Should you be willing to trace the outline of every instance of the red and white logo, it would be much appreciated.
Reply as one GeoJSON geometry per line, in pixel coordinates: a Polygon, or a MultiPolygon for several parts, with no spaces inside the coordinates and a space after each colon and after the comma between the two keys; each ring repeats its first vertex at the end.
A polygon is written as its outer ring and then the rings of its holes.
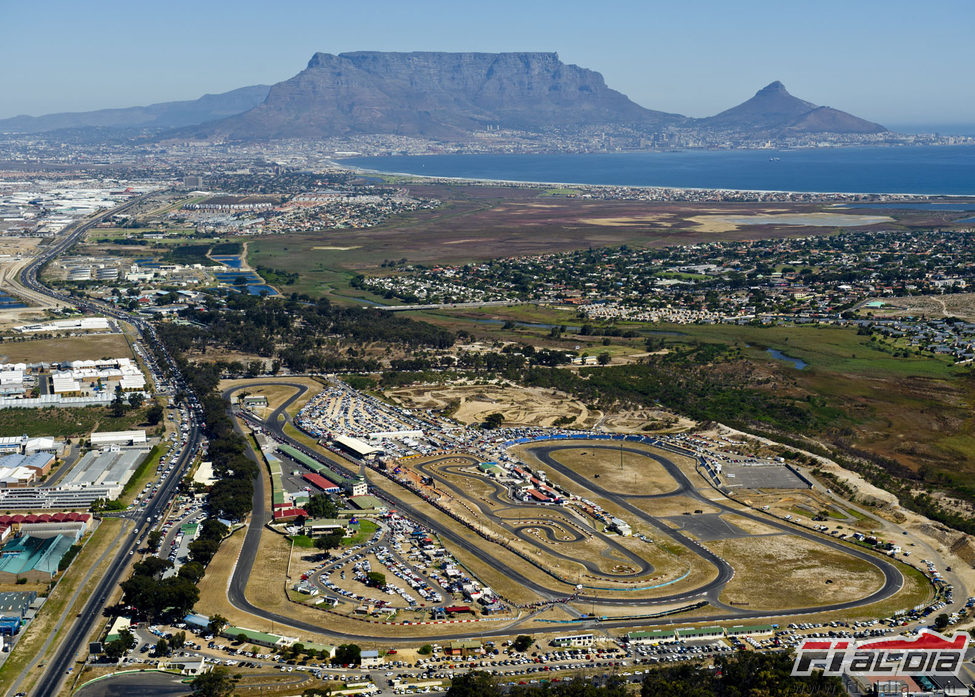
{"type": "Polygon", "coordinates": [[[882,638],[856,642],[844,639],[807,639],[799,646],[791,675],[808,676],[815,670],[822,670],[826,675],[875,676],[904,676],[908,675],[951,676],[957,675],[961,667],[970,638],[966,632],[958,632],[950,639],[932,630],[924,629],[915,637],[882,638]]]}

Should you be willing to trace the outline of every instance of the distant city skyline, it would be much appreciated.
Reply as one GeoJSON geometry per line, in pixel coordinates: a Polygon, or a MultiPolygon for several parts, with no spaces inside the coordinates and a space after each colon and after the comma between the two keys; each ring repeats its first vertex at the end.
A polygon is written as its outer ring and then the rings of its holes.
{"type": "Polygon", "coordinates": [[[971,87],[968,35],[975,22],[975,5],[966,0],[935,0],[922,6],[909,0],[797,3],[751,0],[729,3],[707,0],[684,4],[614,0],[603,3],[499,0],[480,7],[436,0],[409,3],[380,0],[361,5],[283,0],[270,4],[247,0],[189,3],[184,0],[146,4],[105,0],[94,4],[54,0],[41,4],[6,4],[0,29],[0,58],[7,69],[0,72],[0,118],[132,106],[187,99],[255,84],[272,84],[297,74],[315,51],[334,53],[361,50],[402,51],[557,51],[563,61],[601,72],[607,84],[645,107],[697,117],[712,115],[743,101],[772,80],[781,80],[793,95],[893,127],[942,126],[962,132],[975,122],[975,91],[971,87]]]}

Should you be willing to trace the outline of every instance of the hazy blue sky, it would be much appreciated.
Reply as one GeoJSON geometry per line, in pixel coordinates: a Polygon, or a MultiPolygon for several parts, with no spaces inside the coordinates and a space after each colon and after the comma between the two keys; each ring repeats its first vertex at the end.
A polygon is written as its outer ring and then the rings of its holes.
{"type": "Polygon", "coordinates": [[[0,117],[137,105],[195,97],[251,84],[276,82],[296,74],[315,51],[335,53],[354,50],[557,51],[563,60],[602,72],[609,86],[624,92],[642,106],[694,116],[710,115],[738,103],[772,80],[782,80],[794,95],[890,125],[909,123],[942,124],[975,122],[975,85],[971,39],[975,15],[974,0],[683,0],[670,2],[609,0],[495,0],[473,3],[457,0],[230,1],[50,0],[31,2],[0,0],[0,117]]]}

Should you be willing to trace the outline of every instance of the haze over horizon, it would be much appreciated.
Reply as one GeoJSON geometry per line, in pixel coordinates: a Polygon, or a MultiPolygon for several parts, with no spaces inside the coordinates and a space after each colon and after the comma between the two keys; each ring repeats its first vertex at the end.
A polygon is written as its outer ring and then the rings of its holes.
{"type": "Polygon", "coordinates": [[[315,52],[380,51],[557,51],[563,61],[601,72],[609,85],[643,106],[698,117],[713,115],[742,101],[773,80],[781,80],[793,94],[896,128],[908,124],[966,130],[975,120],[975,92],[958,88],[968,84],[967,32],[975,20],[975,6],[960,0],[940,0],[918,14],[915,2],[853,3],[825,0],[813,8],[756,0],[731,5],[705,0],[691,7],[620,0],[601,4],[597,14],[590,4],[575,1],[522,3],[500,0],[487,9],[462,7],[440,0],[411,4],[380,0],[367,6],[354,7],[283,0],[271,8],[255,1],[142,5],[108,0],[93,6],[55,0],[42,8],[23,3],[6,7],[0,46],[5,65],[18,67],[0,74],[0,118],[140,105],[194,98],[250,85],[275,83],[299,72],[315,52]]]}

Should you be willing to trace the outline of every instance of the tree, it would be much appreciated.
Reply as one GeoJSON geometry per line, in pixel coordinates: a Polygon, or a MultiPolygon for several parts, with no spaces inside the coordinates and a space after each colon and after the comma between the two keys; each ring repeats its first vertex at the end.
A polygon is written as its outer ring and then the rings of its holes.
{"type": "Polygon", "coordinates": [[[228,620],[219,614],[215,614],[210,617],[208,624],[208,632],[215,636],[219,636],[222,631],[228,624],[228,620]]]}
{"type": "Polygon", "coordinates": [[[227,668],[220,666],[216,666],[210,671],[197,676],[189,683],[193,690],[192,697],[228,697],[232,695],[239,677],[231,674],[227,668]]]}
{"type": "Polygon", "coordinates": [[[432,654],[433,650],[431,644],[425,644],[418,649],[418,654],[426,656],[432,654]]]}
{"type": "Polygon", "coordinates": [[[516,651],[523,652],[532,646],[533,640],[529,635],[518,635],[512,644],[512,648],[516,651]]]}
{"type": "Polygon", "coordinates": [[[140,408],[144,402],[144,395],[140,392],[134,392],[129,395],[128,399],[128,403],[131,408],[136,409],[140,408]]]}
{"type": "Polygon", "coordinates": [[[331,660],[332,665],[359,665],[361,662],[361,650],[359,646],[355,644],[345,644],[337,646],[335,654],[331,660]]]}
{"type": "Polygon", "coordinates": [[[154,651],[157,656],[168,656],[170,653],[170,649],[169,644],[165,638],[160,638],[156,643],[154,651]]]}
{"type": "Polygon", "coordinates": [[[603,352],[597,355],[597,360],[598,364],[604,366],[609,364],[611,359],[609,352],[603,352]]]}
{"type": "Polygon", "coordinates": [[[124,401],[123,394],[120,385],[116,385],[114,398],[110,405],[111,413],[114,418],[119,418],[125,414],[126,409],[126,405],[124,401]]]}
{"type": "Polygon", "coordinates": [[[157,550],[164,536],[161,530],[152,530],[147,537],[147,546],[148,550],[153,551],[157,550]]]}
{"type": "Polygon", "coordinates": [[[500,697],[501,693],[493,676],[485,671],[472,671],[456,676],[451,680],[451,686],[447,692],[445,697],[500,697]]]}
{"type": "Polygon", "coordinates": [[[941,613],[935,618],[934,627],[940,631],[944,629],[948,626],[950,619],[948,615],[944,613],[941,613]]]}
{"type": "Polygon", "coordinates": [[[112,660],[117,661],[122,658],[126,652],[134,648],[137,642],[134,636],[129,630],[125,629],[119,633],[119,638],[105,644],[104,651],[107,657],[112,660]]]}
{"type": "Polygon", "coordinates": [[[378,588],[383,588],[386,584],[386,578],[384,574],[380,572],[372,571],[367,573],[367,585],[378,588]]]}
{"type": "Polygon", "coordinates": [[[495,429],[500,427],[504,421],[504,415],[498,412],[494,412],[485,417],[483,424],[486,429],[495,429]]]}
{"type": "Polygon", "coordinates": [[[195,561],[191,561],[181,566],[177,574],[179,578],[184,578],[195,584],[199,582],[205,575],[205,567],[200,563],[195,561]]]}
{"type": "Polygon", "coordinates": [[[335,518],[338,512],[337,506],[327,494],[318,494],[310,497],[308,501],[303,507],[310,518],[335,518]]]}
{"type": "Polygon", "coordinates": [[[333,549],[339,547],[344,536],[341,531],[338,531],[327,535],[316,537],[313,543],[315,548],[323,551],[333,549]]]}
{"type": "Polygon", "coordinates": [[[201,537],[189,544],[189,555],[191,559],[204,565],[208,564],[219,549],[219,542],[211,539],[201,537]]]}
{"type": "Polygon", "coordinates": [[[241,644],[245,643],[247,640],[247,635],[242,632],[236,635],[236,641],[241,644]]]}
{"type": "Polygon", "coordinates": [[[171,647],[175,650],[183,648],[185,644],[186,640],[186,635],[185,631],[181,631],[172,634],[169,638],[169,643],[171,647]]]}

